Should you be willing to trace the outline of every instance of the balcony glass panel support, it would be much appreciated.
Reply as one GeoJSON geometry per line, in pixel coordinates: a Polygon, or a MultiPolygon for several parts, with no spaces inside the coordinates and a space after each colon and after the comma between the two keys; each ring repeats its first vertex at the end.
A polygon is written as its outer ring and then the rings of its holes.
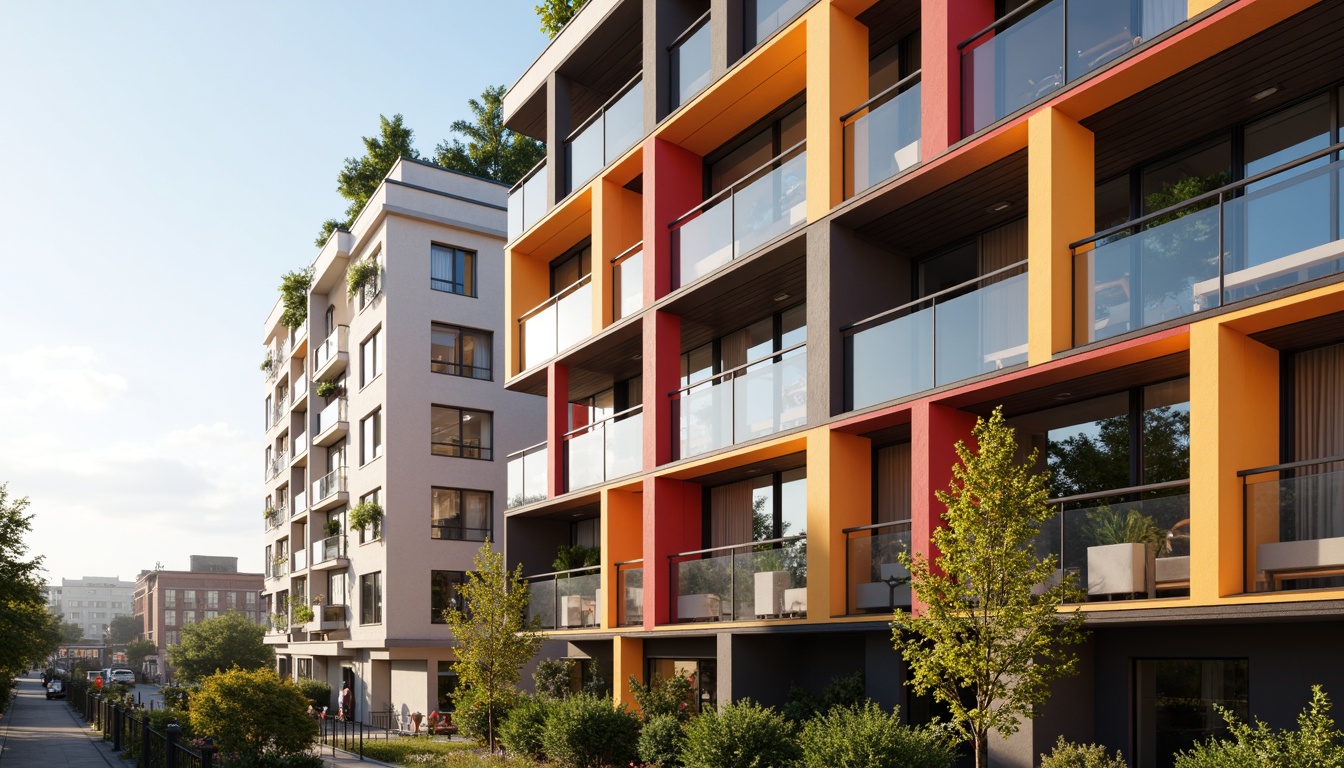
{"type": "Polygon", "coordinates": [[[329,336],[316,346],[313,352],[313,373],[319,371],[339,353],[348,351],[348,326],[340,325],[329,336]]]}
{"type": "Polygon", "coordinates": [[[618,626],[637,626],[643,624],[644,600],[643,575],[643,559],[615,564],[618,594],[622,596],[617,621],[618,626]]]}
{"type": "Polygon", "coordinates": [[[536,308],[532,309],[520,319],[522,342],[520,346],[523,358],[519,367],[524,370],[536,366],[581,342],[592,334],[592,297],[591,276],[585,276],[536,308]]]}
{"type": "Polygon", "coordinates": [[[1327,459],[1261,468],[1240,473],[1244,481],[1245,525],[1246,590],[1257,592],[1344,586],[1344,456],[1327,459]]]}
{"type": "Polygon", "coordinates": [[[313,483],[313,500],[318,503],[337,493],[346,491],[346,467],[339,467],[331,472],[321,477],[313,483]]]}
{"type": "Polygon", "coordinates": [[[594,177],[643,137],[643,95],[642,80],[636,78],[613,97],[584,125],[565,142],[568,168],[567,189],[572,192],[594,177]]]}
{"type": "Polygon", "coordinates": [[[805,618],[807,614],[807,573],[806,536],[798,536],[671,555],[670,612],[672,622],[734,621],[773,618],[805,618]]]}
{"type": "Polygon", "coordinates": [[[850,197],[920,163],[921,115],[921,73],[917,72],[860,107],[844,119],[845,197],[850,197]]]}
{"type": "Polygon", "coordinates": [[[685,458],[805,425],[807,421],[807,362],[805,345],[800,344],[680,390],[674,400],[679,422],[678,458],[685,458]]]}
{"type": "Polygon", "coordinates": [[[523,177],[509,192],[507,206],[507,232],[509,241],[514,240],[539,220],[549,209],[547,190],[548,172],[544,159],[523,177]]]}
{"type": "Polygon", "coordinates": [[[577,490],[638,472],[641,467],[643,430],[642,406],[638,406],[608,418],[572,431],[565,436],[568,474],[568,490],[577,490]]]}
{"type": "Polygon", "coordinates": [[[589,567],[527,577],[529,596],[528,619],[537,618],[542,629],[575,629],[598,626],[601,619],[601,610],[598,600],[598,591],[600,587],[600,566],[589,567]]]}
{"type": "Polygon", "coordinates": [[[900,554],[908,552],[910,547],[910,521],[906,520],[845,529],[846,545],[847,614],[881,613],[889,614],[897,607],[911,606],[910,573],[899,561],[900,554]]]}
{"type": "Polygon", "coordinates": [[[671,82],[669,90],[671,101],[670,108],[675,109],[691,100],[709,85],[711,78],[711,31],[709,15],[707,14],[684,33],[669,49],[671,82]]]}
{"type": "Polygon", "coordinates": [[[508,456],[507,475],[508,497],[506,507],[510,509],[543,500],[547,498],[547,470],[548,448],[546,443],[541,443],[508,456]]]}

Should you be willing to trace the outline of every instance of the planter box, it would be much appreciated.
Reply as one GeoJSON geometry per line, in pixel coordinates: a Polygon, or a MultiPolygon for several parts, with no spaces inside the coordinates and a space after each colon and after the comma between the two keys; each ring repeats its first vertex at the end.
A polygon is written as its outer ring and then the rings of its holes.
{"type": "Polygon", "coordinates": [[[783,602],[783,612],[787,614],[806,617],[807,611],[807,591],[806,587],[798,587],[784,590],[783,602]]]}
{"type": "Polygon", "coordinates": [[[1151,559],[1147,545],[1135,543],[1112,544],[1087,547],[1088,578],[1087,591],[1089,596],[1125,595],[1139,593],[1148,593],[1150,581],[1148,577],[1151,559]]]}
{"type": "Polygon", "coordinates": [[[780,616],[784,611],[784,591],[792,587],[792,578],[790,573],[786,571],[764,571],[754,574],[754,612],[758,617],[769,616],[780,616]]]}
{"type": "Polygon", "coordinates": [[[718,595],[708,594],[679,595],[677,602],[677,621],[700,620],[719,620],[722,601],[718,595]]]}

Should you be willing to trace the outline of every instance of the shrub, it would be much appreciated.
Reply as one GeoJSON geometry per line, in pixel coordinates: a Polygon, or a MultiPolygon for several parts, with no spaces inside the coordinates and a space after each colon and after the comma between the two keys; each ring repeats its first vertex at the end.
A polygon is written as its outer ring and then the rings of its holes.
{"type": "Polygon", "coordinates": [[[305,713],[309,703],[295,683],[279,678],[271,669],[245,670],[235,667],[229,671],[206,677],[192,697],[191,726],[198,736],[212,737],[222,752],[255,755],[273,752],[283,755],[306,751],[318,731],[317,722],[305,713]]]}
{"type": "MultiPolygon", "coordinates": [[[[484,745],[488,737],[489,716],[487,708],[480,703],[473,689],[460,688],[452,695],[455,708],[453,715],[454,722],[458,725],[460,733],[480,744],[484,745]]],[[[500,700],[495,703],[496,719],[495,727],[497,739],[499,729],[508,717],[515,700],[500,700]]]]}
{"type": "Polygon", "coordinates": [[[643,763],[661,768],[680,768],[686,743],[686,735],[679,718],[671,714],[661,714],[646,720],[638,741],[637,748],[639,758],[643,763]]]}
{"type": "Polygon", "coordinates": [[[498,729],[500,743],[510,752],[532,758],[539,759],[544,756],[542,737],[545,721],[553,706],[550,700],[540,697],[523,696],[509,713],[508,717],[498,729]]]}
{"type": "Polygon", "coordinates": [[[1211,738],[1208,742],[1197,744],[1189,751],[1177,754],[1175,768],[1294,768],[1303,767],[1338,768],[1344,765],[1344,747],[1339,746],[1344,734],[1337,730],[1330,714],[1331,704],[1323,689],[1318,685],[1312,687],[1310,700],[1306,709],[1298,715],[1298,730],[1275,731],[1258,719],[1254,725],[1239,722],[1234,714],[1225,708],[1214,705],[1228,725],[1231,739],[1211,738]]]}
{"type": "Polygon", "coordinates": [[[571,692],[571,678],[573,661],[566,659],[543,659],[537,666],[533,674],[534,687],[537,695],[544,698],[559,699],[568,697],[571,692]]]}
{"type": "Polygon", "coordinates": [[[149,726],[160,733],[165,733],[168,725],[176,723],[180,726],[182,737],[190,740],[194,735],[188,711],[184,709],[166,708],[167,709],[151,710],[141,715],[148,715],[149,726]]]}
{"type": "Polygon", "coordinates": [[[1081,745],[1067,742],[1061,735],[1050,753],[1041,755],[1040,768],[1128,768],[1127,764],[1118,750],[1112,758],[1103,746],[1095,744],[1081,745]]]}
{"type": "Polygon", "coordinates": [[[801,751],[795,737],[794,726],[776,711],[745,699],[725,706],[719,712],[707,711],[689,721],[686,726],[687,741],[683,760],[687,768],[756,768],[761,765],[782,768],[795,765],[801,757],[801,751]]]}
{"type": "Polygon", "coordinates": [[[693,700],[693,686],[689,678],[681,673],[669,678],[657,677],[649,684],[640,684],[633,675],[629,677],[628,685],[643,718],[647,720],[660,715],[674,715],[683,722],[689,718],[692,713],[691,704],[693,700]]]}
{"type": "Polygon", "coordinates": [[[379,265],[374,259],[368,259],[356,263],[350,266],[347,271],[347,280],[348,298],[352,299],[367,285],[374,282],[379,274],[379,265]]]}
{"type": "Polygon", "coordinates": [[[350,527],[354,529],[363,530],[371,525],[376,526],[381,520],[384,513],[380,504],[367,502],[361,502],[350,509],[348,516],[350,527]]]}
{"type": "Polygon", "coordinates": [[[307,753],[296,753],[284,754],[272,751],[268,751],[258,754],[243,754],[229,762],[229,768],[324,768],[325,764],[322,758],[316,755],[307,753]]]}
{"type": "Polygon", "coordinates": [[[806,688],[795,683],[791,683],[787,700],[780,712],[787,718],[799,724],[819,714],[824,714],[836,707],[851,707],[861,705],[868,701],[867,697],[863,673],[857,670],[853,674],[832,678],[820,698],[806,688]]]}
{"type": "Polygon", "coordinates": [[[541,738],[543,750],[549,759],[569,768],[595,768],[599,766],[625,765],[636,759],[639,734],[638,717],[623,705],[615,707],[610,700],[587,694],[579,694],[555,703],[546,717],[541,738]]]}
{"type": "Polygon", "coordinates": [[[321,681],[310,679],[300,679],[296,683],[300,691],[316,711],[325,706],[330,707],[332,703],[332,690],[329,684],[321,681]]]}
{"type": "Polygon", "coordinates": [[[957,757],[954,739],[941,728],[934,726],[912,727],[902,724],[895,711],[886,714],[875,702],[868,701],[861,705],[839,706],[805,723],[800,737],[804,767],[809,768],[941,768],[951,768],[957,757]]]}
{"type": "Polygon", "coordinates": [[[363,745],[363,753],[365,757],[384,762],[403,764],[410,763],[429,762],[422,756],[444,756],[460,754],[469,754],[474,751],[471,744],[459,741],[438,741],[425,738],[402,738],[386,740],[366,740],[363,745]]]}

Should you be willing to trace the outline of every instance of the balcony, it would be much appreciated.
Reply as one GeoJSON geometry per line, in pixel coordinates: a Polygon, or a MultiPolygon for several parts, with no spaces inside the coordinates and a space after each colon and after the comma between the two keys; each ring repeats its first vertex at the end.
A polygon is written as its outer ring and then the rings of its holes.
{"type": "Polygon", "coordinates": [[[706,380],[683,388],[674,393],[674,408],[680,427],[677,458],[687,458],[804,425],[807,421],[807,360],[804,342],[713,376],[706,380]]]}
{"type": "Polygon", "coordinates": [[[314,481],[312,497],[312,511],[318,512],[338,506],[348,501],[346,467],[342,466],[314,481]]]}
{"type": "Polygon", "coordinates": [[[306,405],[309,391],[308,379],[304,372],[301,371],[293,377],[290,392],[290,410],[296,410],[306,405]]]}
{"type": "Polygon", "coordinates": [[[736,621],[775,618],[807,618],[807,564],[805,535],[685,552],[670,556],[670,614],[672,622],[736,621]]]}
{"type": "Polygon", "coordinates": [[[538,365],[581,342],[592,334],[592,299],[591,276],[585,276],[519,317],[521,357],[518,370],[523,371],[538,365]]]}
{"type": "Polygon", "coordinates": [[[306,431],[299,431],[294,434],[290,444],[291,460],[292,465],[301,466],[307,464],[305,458],[308,451],[308,435],[306,431]]]}
{"type": "Polygon", "coordinates": [[[507,482],[508,496],[506,504],[507,510],[547,499],[548,494],[547,485],[548,472],[547,468],[548,446],[543,442],[509,455],[507,463],[507,482]]]}
{"type": "Polygon", "coordinates": [[[846,544],[846,613],[850,615],[872,613],[888,615],[898,607],[909,607],[911,603],[910,573],[899,561],[899,555],[910,550],[910,521],[906,520],[847,528],[843,530],[846,544]]]}
{"type": "Polygon", "coordinates": [[[306,551],[302,549],[295,550],[291,557],[291,573],[297,573],[307,568],[307,555],[306,551]]]}
{"type": "Polygon", "coordinates": [[[270,566],[269,575],[271,579],[280,579],[288,574],[286,559],[282,554],[277,562],[273,560],[270,566]]]}
{"type": "Polygon", "coordinates": [[[269,383],[277,377],[288,357],[289,351],[284,340],[280,340],[273,346],[269,346],[263,359],[270,364],[262,368],[265,372],[265,381],[269,383]]]}
{"type": "Polygon", "coordinates": [[[338,534],[313,543],[312,548],[311,569],[316,570],[328,570],[346,567],[348,563],[348,556],[346,539],[344,535],[338,534]]]}
{"type": "Polygon", "coordinates": [[[746,15],[744,21],[747,27],[745,34],[745,50],[749,51],[764,41],[799,15],[816,0],[757,0],[747,8],[754,6],[754,14],[746,15]]]}
{"type": "Polygon", "coordinates": [[[1344,142],[1101,232],[1071,245],[1074,255],[1075,314],[1074,344],[1088,343],[1344,272],[1344,242],[1340,238],[1341,205],[1339,196],[1344,160],[1335,159],[1344,142]]]}
{"type": "Polygon", "coordinates": [[[641,241],[612,260],[613,288],[613,322],[633,315],[644,307],[643,284],[643,245],[641,241]]]}
{"type": "Polygon", "coordinates": [[[572,491],[591,486],[636,473],[642,468],[643,421],[641,405],[594,423],[577,428],[564,435],[568,476],[567,490],[572,491]]]}
{"type": "Polygon", "coordinates": [[[529,229],[549,210],[547,187],[549,177],[545,159],[532,168],[509,192],[508,197],[507,227],[508,239],[511,243],[529,229]]]}
{"type": "Polygon", "coordinates": [[[710,13],[706,12],[683,32],[669,47],[669,66],[671,78],[669,91],[670,109],[675,109],[691,100],[708,86],[712,80],[711,36],[710,13]]]}
{"type": "Polygon", "coordinates": [[[672,222],[672,286],[679,287],[695,282],[733,260],[746,255],[778,236],[806,222],[806,141],[800,142],[672,222]]]}
{"type": "Polygon", "coordinates": [[[282,503],[274,507],[269,508],[264,511],[263,521],[264,531],[270,531],[277,527],[288,518],[286,506],[282,503]]]}
{"type": "Polygon", "coordinates": [[[967,40],[960,43],[962,87],[962,132],[968,136],[1032,103],[1084,75],[1107,64],[1188,18],[1186,0],[1052,0],[1025,4],[967,40]]]}
{"type": "Polygon", "coordinates": [[[1077,576],[1076,586],[1085,589],[1087,600],[1141,599],[1188,592],[1190,577],[1190,503],[1187,479],[1060,498],[1050,500],[1061,510],[1043,526],[1036,542],[1038,555],[1056,554],[1060,568],[1050,586],[1066,575],[1077,576]]]}
{"type": "Polygon", "coordinates": [[[600,565],[527,577],[529,600],[527,616],[529,620],[537,618],[542,629],[575,629],[598,626],[601,622],[600,591],[600,565]]]}
{"type": "Polygon", "coordinates": [[[1258,592],[1344,586],[1344,456],[1264,467],[1237,472],[1244,482],[1244,494],[1246,534],[1247,591],[1258,592]]]}
{"type": "Polygon", "coordinates": [[[302,513],[306,512],[308,508],[307,495],[305,491],[301,491],[296,494],[293,497],[290,513],[291,517],[295,517],[302,513]]]}
{"type": "Polygon", "coordinates": [[[348,362],[348,326],[340,325],[319,344],[315,346],[312,356],[313,364],[312,375],[314,381],[321,381],[332,377],[345,369],[348,362]]]}
{"type": "Polygon", "coordinates": [[[284,470],[288,469],[289,463],[289,455],[287,451],[281,451],[274,454],[269,461],[265,469],[265,482],[270,482],[280,475],[284,470]]]}
{"type": "Polygon", "coordinates": [[[286,417],[289,411],[289,404],[288,391],[276,397],[273,402],[267,431],[273,429],[286,421],[286,417]]]}
{"type": "Polygon", "coordinates": [[[347,417],[347,399],[343,397],[337,397],[329,403],[319,412],[314,416],[313,431],[313,444],[317,446],[325,446],[334,443],[347,434],[349,427],[347,417]]]}
{"type": "Polygon", "coordinates": [[[318,612],[319,630],[326,632],[347,629],[349,621],[349,607],[344,605],[327,605],[321,606],[318,612]]]}
{"type": "Polygon", "coordinates": [[[848,410],[859,409],[1026,362],[1027,358],[1027,264],[1025,260],[885,312],[843,329],[846,371],[846,401],[848,410]]]}
{"type": "Polygon", "coordinates": [[[622,155],[643,137],[643,90],[642,75],[637,75],[593,115],[571,134],[564,144],[567,163],[567,189],[571,192],[579,188],[622,155]]]}
{"type": "Polygon", "coordinates": [[[643,567],[643,559],[614,563],[618,593],[624,596],[621,608],[617,618],[617,624],[622,627],[642,625],[644,612],[643,567]]]}
{"type": "Polygon", "coordinates": [[[915,72],[842,117],[844,149],[844,194],[847,199],[918,164],[920,159],[921,119],[921,72],[915,72]]]}

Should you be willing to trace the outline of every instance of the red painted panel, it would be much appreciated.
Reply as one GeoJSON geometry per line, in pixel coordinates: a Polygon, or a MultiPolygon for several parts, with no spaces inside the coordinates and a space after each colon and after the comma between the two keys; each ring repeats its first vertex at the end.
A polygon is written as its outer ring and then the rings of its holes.
{"type": "Polygon", "coordinates": [[[547,369],[548,392],[547,403],[548,483],[548,498],[560,497],[565,491],[564,458],[564,447],[563,436],[569,429],[568,423],[569,407],[568,395],[569,391],[569,374],[567,366],[557,363],[551,363],[547,369]]]}
{"type": "Polygon", "coordinates": [[[700,485],[668,478],[646,477],[644,481],[643,501],[644,581],[644,629],[651,629],[670,620],[670,570],[669,555],[701,548],[701,510],[702,490],[700,485]]]}
{"type": "Polygon", "coordinates": [[[650,471],[672,459],[672,441],[674,437],[673,404],[669,394],[680,386],[680,317],[663,312],[651,312],[644,315],[642,344],[643,364],[643,468],[650,471]]]}
{"type": "Polygon", "coordinates": [[[995,21],[993,0],[946,0],[946,2],[921,2],[922,72],[921,76],[922,122],[921,153],[922,161],[929,162],[961,139],[961,76],[959,43],[995,21]]]}
{"type": "MultiPolygon", "coordinates": [[[[976,415],[925,401],[916,404],[912,413],[912,506],[911,543],[913,551],[926,553],[932,563],[939,555],[930,542],[931,532],[942,524],[941,514],[947,509],[935,496],[936,491],[947,489],[952,479],[952,468],[958,461],[954,445],[959,441],[965,441],[968,446],[975,447],[971,433],[976,421],[976,415]]],[[[916,595],[913,608],[916,612],[923,611],[924,605],[916,595]]]]}
{"type": "Polygon", "coordinates": [[[646,141],[643,152],[644,170],[643,186],[644,302],[647,307],[670,292],[671,263],[671,235],[668,225],[703,200],[703,158],[679,146],[651,136],[646,141]]]}

